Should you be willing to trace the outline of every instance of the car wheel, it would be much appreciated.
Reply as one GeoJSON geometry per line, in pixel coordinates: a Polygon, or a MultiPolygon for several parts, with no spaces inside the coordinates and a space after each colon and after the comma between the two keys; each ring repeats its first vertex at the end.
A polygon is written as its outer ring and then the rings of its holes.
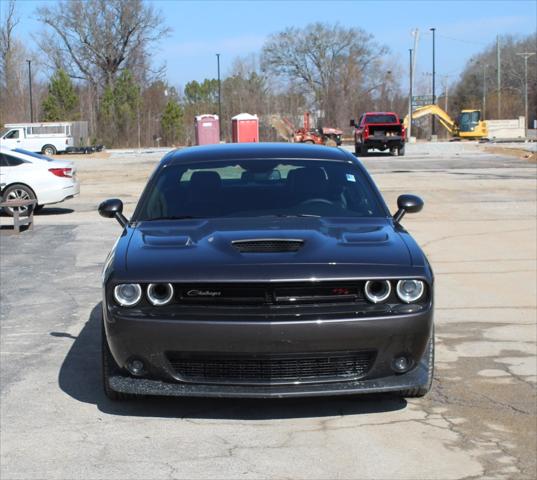
{"type": "Polygon", "coordinates": [[[404,156],[405,154],[405,148],[404,146],[397,148],[397,155],[400,156],[404,156]]]}
{"type": "MultiPolygon", "coordinates": [[[[35,200],[36,198],[35,194],[28,186],[20,184],[14,184],[7,188],[4,192],[2,197],[2,201],[15,200],[35,200]]],[[[9,216],[13,216],[15,210],[18,210],[20,214],[25,215],[29,207],[3,207],[4,212],[9,216]]]]}
{"type": "Polygon", "coordinates": [[[314,144],[314,141],[312,140],[306,140],[302,143],[309,144],[314,144]]]}
{"type": "Polygon", "coordinates": [[[416,398],[425,396],[431,389],[433,381],[434,373],[435,340],[434,331],[434,326],[428,343],[426,357],[425,361],[427,365],[428,377],[427,384],[423,386],[416,387],[404,390],[400,392],[401,396],[409,398],[416,398]]]}
{"type": "Polygon", "coordinates": [[[53,155],[55,155],[57,152],[56,148],[52,145],[45,145],[44,147],[43,145],[42,152],[43,154],[48,156],[53,155]]]}
{"type": "Polygon", "coordinates": [[[41,212],[43,210],[44,206],[45,205],[36,205],[34,209],[34,212],[37,213],[41,212]]]}
{"type": "Polygon", "coordinates": [[[119,369],[110,351],[106,337],[104,325],[102,327],[101,343],[102,361],[102,379],[104,392],[107,398],[113,401],[129,400],[133,398],[133,395],[115,391],[110,386],[109,380],[111,376],[119,370],[119,369]]]}

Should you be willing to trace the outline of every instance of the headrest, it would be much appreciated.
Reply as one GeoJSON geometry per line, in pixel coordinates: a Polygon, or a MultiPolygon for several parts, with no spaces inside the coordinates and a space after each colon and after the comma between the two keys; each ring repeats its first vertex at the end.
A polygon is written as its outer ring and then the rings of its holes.
{"type": "Polygon", "coordinates": [[[189,184],[190,189],[195,190],[216,190],[220,189],[221,185],[221,179],[220,175],[216,172],[212,171],[197,171],[192,174],[189,184]]]}

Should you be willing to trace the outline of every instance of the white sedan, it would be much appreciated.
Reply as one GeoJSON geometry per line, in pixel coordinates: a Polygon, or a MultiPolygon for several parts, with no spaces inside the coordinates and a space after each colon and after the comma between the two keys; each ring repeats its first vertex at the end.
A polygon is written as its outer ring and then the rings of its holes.
{"type": "MultiPolygon", "coordinates": [[[[58,203],[78,195],[80,191],[80,185],[76,175],[76,168],[72,161],[57,161],[45,156],[20,149],[10,150],[0,146],[0,197],[2,201],[36,199],[38,209],[45,205],[58,203]]],[[[13,216],[13,208],[4,207],[4,212],[8,215],[13,216]]]]}

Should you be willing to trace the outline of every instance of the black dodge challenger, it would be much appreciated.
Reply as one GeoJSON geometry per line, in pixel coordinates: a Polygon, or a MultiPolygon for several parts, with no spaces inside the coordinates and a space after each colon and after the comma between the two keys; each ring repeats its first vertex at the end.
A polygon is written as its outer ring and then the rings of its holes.
{"type": "Polygon", "coordinates": [[[420,211],[424,203],[414,195],[401,195],[393,217],[367,171],[351,153],[337,148],[292,144],[243,144],[188,148],[171,152],[164,157],[149,180],[131,219],[124,218],[121,200],[109,199],[99,206],[101,216],[116,218],[124,229],[106,261],[103,274],[103,314],[102,359],[104,390],[109,399],[123,399],[135,395],[242,397],[279,397],[388,392],[410,397],[424,396],[431,387],[434,361],[433,272],[423,252],[401,224],[403,214],[420,211]]]}

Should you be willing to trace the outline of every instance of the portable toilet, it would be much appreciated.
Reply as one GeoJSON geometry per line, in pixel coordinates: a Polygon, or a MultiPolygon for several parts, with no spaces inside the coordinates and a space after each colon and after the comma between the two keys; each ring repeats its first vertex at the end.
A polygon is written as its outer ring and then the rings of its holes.
{"type": "Polygon", "coordinates": [[[220,141],[220,128],[218,115],[203,114],[195,117],[195,135],[196,145],[218,144],[220,141]]]}
{"type": "Polygon", "coordinates": [[[247,113],[242,113],[232,117],[232,143],[240,143],[259,142],[259,120],[257,115],[251,115],[247,113]]]}

